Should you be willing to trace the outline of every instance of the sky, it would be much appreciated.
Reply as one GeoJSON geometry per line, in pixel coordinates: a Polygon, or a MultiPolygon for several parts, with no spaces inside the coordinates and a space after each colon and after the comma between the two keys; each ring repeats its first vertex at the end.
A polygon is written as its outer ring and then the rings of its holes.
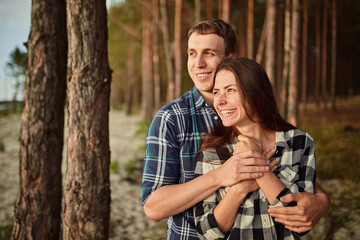
{"type": "MultiPolygon", "coordinates": [[[[6,70],[5,69],[6,63],[10,60],[9,56],[11,51],[18,47],[25,52],[26,49],[23,44],[28,39],[30,31],[31,15],[31,0],[0,0],[0,101],[7,100],[11,100],[13,96],[13,91],[15,80],[6,74],[6,70]]],[[[107,4],[108,8],[112,3],[119,2],[122,0],[107,0],[107,4]]]]}

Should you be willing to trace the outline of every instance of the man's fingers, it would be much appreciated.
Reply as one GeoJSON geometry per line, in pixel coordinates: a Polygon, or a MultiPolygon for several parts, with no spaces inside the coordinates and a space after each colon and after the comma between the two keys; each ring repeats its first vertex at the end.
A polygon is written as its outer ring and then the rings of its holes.
{"type": "Polygon", "coordinates": [[[265,159],[270,159],[274,154],[276,150],[274,149],[266,149],[269,151],[264,151],[264,153],[263,153],[265,157],[265,159]]]}
{"type": "Polygon", "coordinates": [[[301,233],[308,231],[312,229],[311,227],[293,227],[285,225],[285,228],[289,229],[289,230],[294,232],[301,233]]]}

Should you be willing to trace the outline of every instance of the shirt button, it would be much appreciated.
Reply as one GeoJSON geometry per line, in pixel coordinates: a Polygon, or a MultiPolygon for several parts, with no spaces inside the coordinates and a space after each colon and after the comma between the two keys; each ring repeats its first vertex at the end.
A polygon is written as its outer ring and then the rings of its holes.
{"type": "Polygon", "coordinates": [[[214,118],[215,120],[219,120],[217,119],[220,117],[216,116],[214,118]]]}

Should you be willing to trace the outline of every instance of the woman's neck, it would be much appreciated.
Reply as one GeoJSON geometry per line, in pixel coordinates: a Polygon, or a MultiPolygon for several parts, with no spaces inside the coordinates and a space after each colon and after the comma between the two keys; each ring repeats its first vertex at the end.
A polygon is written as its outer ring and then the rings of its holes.
{"type": "Polygon", "coordinates": [[[265,129],[258,124],[253,122],[244,126],[238,127],[237,126],[238,131],[243,135],[252,138],[257,142],[261,143],[262,149],[266,149],[275,148],[276,138],[276,132],[274,131],[265,129]]]}

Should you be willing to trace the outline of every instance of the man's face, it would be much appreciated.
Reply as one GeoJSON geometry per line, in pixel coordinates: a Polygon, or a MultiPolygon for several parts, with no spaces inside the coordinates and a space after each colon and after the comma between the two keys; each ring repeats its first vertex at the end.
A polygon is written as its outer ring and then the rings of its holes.
{"type": "Polygon", "coordinates": [[[194,83],[197,88],[201,93],[208,92],[212,93],[213,83],[213,78],[217,67],[220,62],[226,58],[225,53],[224,39],[216,34],[212,34],[200,35],[194,32],[190,37],[188,41],[188,60],[187,65],[189,74],[194,83]]]}

